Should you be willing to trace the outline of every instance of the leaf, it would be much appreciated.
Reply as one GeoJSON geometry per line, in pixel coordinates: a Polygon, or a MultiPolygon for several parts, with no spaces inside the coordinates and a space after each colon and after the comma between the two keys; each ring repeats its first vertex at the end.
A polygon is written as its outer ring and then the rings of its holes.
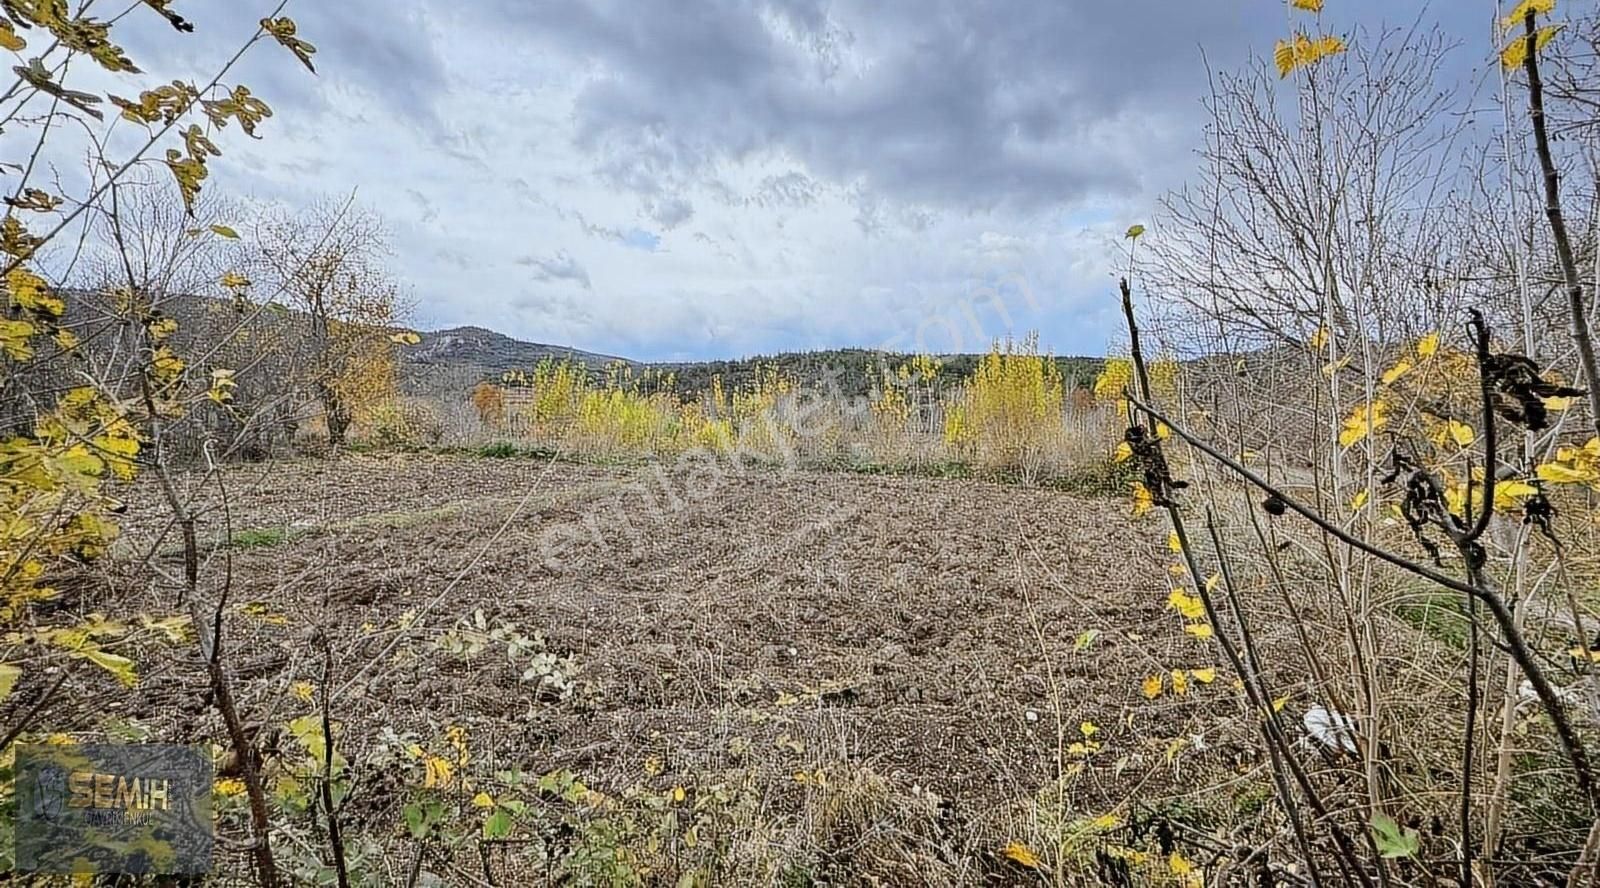
{"type": "Polygon", "coordinates": [[[1523,26],[1527,16],[1530,12],[1539,15],[1549,15],[1554,12],[1555,0],[1522,0],[1501,22],[1503,28],[1507,30],[1523,26]]]}
{"type": "Polygon", "coordinates": [[[1020,842],[1011,841],[1002,850],[1002,855],[1026,868],[1036,870],[1040,868],[1042,862],[1035,852],[1020,842]]]}
{"type": "Polygon", "coordinates": [[[424,760],[425,771],[424,788],[440,788],[447,787],[451,784],[454,774],[454,768],[447,759],[433,755],[425,755],[424,760]]]}
{"type": "Polygon", "coordinates": [[[1140,517],[1153,509],[1153,496],[1147,487],[1142,482],[1135,482],[1133,486],[1133,508],[1132,513],[1133,517],[1140,517]]]}
{"type": "Polygon", "coordinates": [[[1124,441],[1118,444],[1115,450],[1112,458],[1114,463],[1121,463],[1131,459],[1133,453],[1131,445],[1128,442],[1124,441]]]}
{"type": "Polygon", "coordinates": [[[1175,553],[1182,553],[1182,548],[1181,540],[1176,532],[1169,532],[1167,543],[1169,550],[1175,553]]]}
{"type": "Polygon", "coordinates": [[[1099,629],[1089,629],[1079,634],[1075,640],[1073,648],[1074,652],[1081,652],[1089,648],[1100,635],[1099,629]]]}
{"type": "Polygon", "coordinates": [[[1440,343],[1440,335],[1436,332],[1430,332],[1416,342],[1415,350],[1418,356],[1424,358],[1428,358],[1436,354],[1440,343]]]}
{"type": "Polygon", "coordinates": [[[1199,669],[1190,670],[1190,676],[1197,681],[1203,684],[1211,684],[1215,679],[1216,675],[1216,671],[1214,667],[1207,667],[1199,669]]]}
{"type": "Polygon", "coordinates": [[[1469,446],[1477,437],[1475,429],[1471,426],[1456,420],[1451,419],[1445,421],[1438,429],[1433,436],[1434,443],[1439,446],[1443,446],[1448,441],[1453,441],[1459,447],[1469,446]]]}
{"type": "Polygon", "coordinates": [[[1296,33],[1291,39],[1277,41],[1274,51],[1274,62],[1281,77],[1286,77],[1298,69],[1314,64],[1328,56],[1344,52],[1346,48],[1344,41],[1337,36],[1329,35],[1313,38],[1301,33],[1296,33]]]}
{"type": "Polygon", "coordinates": [[[297,25],[293,20],[287,17],[263,18],[260,22],[261,28],[276,39],[279,43],[292,52],[310,72],[315,73],[315,68],[309,57],[317,52],[315,46],[297,37],[297,25]]]}
{"type": "Polygon", "coordinates": [[[209,227],[211,231],[221,237],[228,239],[235,240],[240,239],[236,230],[228,226],[220,224],[214,224],[209,227]]]}
{"type": "Polygon", "coordinates": [[[1092,737],[1096,733],[1100,732],[1100,728],[1092,722],[1086,720],[1080,723],[1080,733],[1086,738],[1092,737]]]}
{"type": "Polygon", "coordinates": [[[1569,465],[1556,462],[1540,464],[1536,469],[1536,474],[1539,479],[1551,483],[1574,484],[1582,484],[1600,481],[1600,469],[1591,469],[1574,464],[1569,465]]]}
{"type": "Polygon", "coordinates": [[[496,803],[492,796],[486,792],[480,791],[472,798],[472,803],[475,807],[488,809],[495,807],[496,803]]]}
{"type": "Polygon", "coordinates": [[[1184,670],[1171,670],[1170,674],[1171,678],[1173,694],[1181,696],[1188,694],[1188,684],[1187,675],[1184,670]]]}
{"type": "Polygon", "coordinates": [[[73,653],[107,670],[125,687],[134,687],[138,683],[135,662],[128,658],[96,647],[79,649],[73,653]]]}
{"type": "Polygon", "coordinates": [[[492,839],[504,838],[512,832],[513,822],[511,812],[501,809],[496,811],[487,818],[483,825],[483,838],[492,839]]]}
{"type": "Polygon", "coordinates": [[[389,338],[391,342],[401,345],[416,345],[420,343],[421,339],[417,333],[410,331],[403,331],[398,333],[392,334],[389,338]]]}
{"type": "MultiPolygon", "coordinates": [[[[1527,40],[1525,36],[1516,36],[1501,50],[1500,57],[1503,67],[1510,70],[1524,66],[1527,58],[1527,40]]],[[[1536,52],[1544,48],[1564,26],[1560,23],[1539,28],[1535,35],[1535,48],[1536,52]]]]}
{"type": "Polygon", "coordinates": [[[1365,438],[1372,432],[1386,424],[1387,420],[1388,405],[1380,400],[1366,405],[1358,406],[1352,414],[1345,420],[1338,439],[1340,447],[1349,447],[1365,438]]]}
{"type": "Polygon", "coordinates": [[[1176,609],[1186,620],[1197,620],[1205,615],[1204,601],[1196,596],[1191,596],[1178,589],[1174,589],[1168,594],[1168,608],[1176,609]]]}
{"type": "Polygon", "coordinates": [[[1420,839],[1415,829],[1403,828],[1391,818],[1381,813],[1373,816],[1371,823],[1376,847],[1383,858],[1407,858],[1414,857],[1420,849],[1420,839]]]}
{"type": "Polygon", "coordinates": [[[1125,238],[1132,240],[1136,240],[1146,232],[1145,226],[1141,224],[1135,224],[1128,228],[1125,234],[1125,238]]]}
{"type": "Polygon", "coordinates": [[[1196,624],[1190,624],[1185,626],[1185,632],[1190,635],[1198,639],[1203,640],[1209,639],[1213,637],[1214,633],[1213,627],[1208,623],[1200,623],[1196,624]]]}
{"type": "Polygon", "coordinates": [[[9,663],[0,663],[0,703],[8,698],[13,691],[22,671],[20,667],[9,663]]]}
{"type": "Polygon", "coordinates": [[[220,282],[223,287],[234,290],[243,290],[251,287],[251,282],[249,279],[235,271],[228,271],[221,277],[220,282]]]}
{"type": "Polygon", "coordinates": [[[1321,12],[1324,0],[1291,0],[1291,5],[1297,9],[1313,12],[1321,12]]]}
{"type": "Polygon", "coordinates": [[[177,183],[187,214],[193,217],[193,204],[201,189],[201,184],[208,174],[204,161],[195,157],[185,158],[177,149],[168,149],[165,162],[171,171],[177,183]]]}
{"type": "Polygon", "coordinates": [[[1409,360],[1402,359],[1391,368],[1382,374],[1381,379],[1381,383],[1385,385],[1389,385],[1401,378],[1412,369],[1413,365],[1409,360]]]}
{"type": "Polygon", "coordinates": [[[1369,501],[1369,490],[1363,489],[1355,494],[1350,504],[1350,508],[1352,512],[1358,511],[1369,501]]]}
{"type": "Polygon", "coordinates": [[[26,41],[16,33],[15,28],[9,20],[0,18],[0,48],[15,52],[19,52],[27,47],[26,41]]]}
{"type": "Polygon", "coordinates": [[[1327,326],[1319,326],[1309,340],[1309,344],[1313,349],[1320,350],[1328,343],[1330,335],[1327,326]]]}
{"type": "Polygon", "coordinates": [[[1155,699],[1161,695],[1164,685],[1164,677],[1160,673],[1145,677],[1141,685],[1141,692],[1148,699],[1155,699]]]}

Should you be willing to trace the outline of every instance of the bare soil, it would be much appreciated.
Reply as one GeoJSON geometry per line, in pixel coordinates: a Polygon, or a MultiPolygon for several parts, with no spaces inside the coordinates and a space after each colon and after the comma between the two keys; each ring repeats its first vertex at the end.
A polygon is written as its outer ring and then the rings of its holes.
{"type": "MultiPolygon", "coordinates": [[[[617,467],[411,454],[238,466],[200,491],[202,539],[223,541],[201,570],[207,595],[226,593],[226,652],[247,718],[267,731],[311,707],[292,692],[297,681],[324,688],[319,634],[330,639],[334,718],[343,724],[347,756],[357,764],[386,726],[436,748],[446,725],[465,727],[475,760],[537,773],[567,768],[603,792],[699,783],[738,770],[758,790],[765,815],[779,820],[804,810],[809,785],[795,774],[872,772],[900,793],[936,794],[960,852],[987,856],[1037,818],[1031,804],[1075,761],[1067,813],[1086,817],[1129,804],[1227,805],[1227,776],[1254,772],[1245,745],[1228,739],[1240,707],[1226,669],[1210,684],[1151,703],[1138,692],[1141,677],[1168,669],[1218,666],[1208,644],[1186,636],[1166,603],[1169,559],[1160,522],[1128,520],[1126,503],[981,482],[697,467],[617,467]],[[473,629],[480,615],[485,626],[509,625],[570,662],[572,685],[563,692],[526,680],[501,651],[462,657],[447,651],[449,630],[473,629]],[[1186,779],[1161,761],[1173,740],[1187,738],[1186,779]],[[1066,751],[1089,722],[1101,751],[1078,757],[1066,751]],[[1214,788],[1185,798],[1177,784],[1214,788]]],[[[161,740],[198,743],[223,737],[195,658],[148,633],[140,634],[141,682],[131,695],[97,674],[74,679],[40,724],[53,731],[100,731],[108,717],[146,726],[161,740]]],[[[133,490],[117,556],[74,582],[61,607],[122,618],[179,613],[172,586],[138,564],[145,551],[169,574],[180,565],[156,488],[133,490]]],[[[395,812],[403,791],[393,780],[359,780],[352,807],[404,836],[395,812]]]]}

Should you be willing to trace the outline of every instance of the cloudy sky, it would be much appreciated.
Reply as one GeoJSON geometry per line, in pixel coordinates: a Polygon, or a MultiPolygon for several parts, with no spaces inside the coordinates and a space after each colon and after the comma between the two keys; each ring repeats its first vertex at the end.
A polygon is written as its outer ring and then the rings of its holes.
{"type": "MultiPolygon", "coordinates": [[[[1036,329],[1057,353],[1101,353],[1114,331],[1110,292],[1123,229],[1148,220],[1157,197],[1189,175],[1201,130],[1206,55],[1214,68],[1237,69],[1289,28],[1281,0],[294,0],[288,10],[318,49],[315,78],[275,45],[260,45],[237,74],[278,111],[254,144],[231,131],[209,187],[291,205],[351,192],[390,224],[396,274],[411,291],[420,328],[478,324],[523,338],[648,359],[726,357],[785,349],[862,345],[973,351],[1007,329],[1036,329]]],[[[245,0],[178,3],[210,40],[178,37],[155,15],[143,15],[122,37],[153,74],[200,77],[264,14],[245,0]]],[[[1463,71],[1486,55],[1492,0],[1329,0],[1321,28],[1349,34],[1354,25],[1437,25],[1462,43],[1463,71]]]]}

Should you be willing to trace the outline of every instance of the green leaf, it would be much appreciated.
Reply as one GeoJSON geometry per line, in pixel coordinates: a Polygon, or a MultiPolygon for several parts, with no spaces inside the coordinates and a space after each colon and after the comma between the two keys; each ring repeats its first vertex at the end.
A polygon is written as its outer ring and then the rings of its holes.
{"type": "Polygon", "coordinates": [[[218,224],[214,224],[209,227],[212,232],[224,238],[235,240],[239,239],[239,236],[235,229],[225,225],[218,224]]]}
{"type": "Polygon", "coordinates": [[[1140,224],[1136,224],[1127,229],[1125,234],[1125,238],[1130,239],[1137,239],[1145,233],[1146,229],[1144,225],[1140,224]]]}
{"type": "Polygon", "coordinates": [[[1074,652],[1082,652],[1091,646],[1100,635],[1099,629],[1089,629],[1079,634],[1075,640],[1073,648],[1074,652]]]}
{"type": "Polygon", "coordinates": [[[508,810],[500,809],[486,819],[483,825],[483,837],[487,839],[504,838],[511,833],[514,822],[512,816],[508,810]]]}
{"type": "Polygon", "coordinates": [[[1407,858],[1415,856],[1420,848],[1420,838],[1415,830],[1401,827],[1396,821],[1384,814],[1376,814],[1371,821],[1376,846],[1383,858],[1407,858]]]}

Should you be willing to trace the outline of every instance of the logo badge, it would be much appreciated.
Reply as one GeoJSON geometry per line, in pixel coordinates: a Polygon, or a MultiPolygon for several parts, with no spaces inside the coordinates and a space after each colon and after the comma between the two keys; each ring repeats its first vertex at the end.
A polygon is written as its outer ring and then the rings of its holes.
{"type": "Polygon", "coordinates": [[[197,875],[210,871],[213,850],[212,767],[208,754],[195,747],[171,745],[19,745],[16,757],[17,818],[15,867],[23,872],[197,875]]]}

